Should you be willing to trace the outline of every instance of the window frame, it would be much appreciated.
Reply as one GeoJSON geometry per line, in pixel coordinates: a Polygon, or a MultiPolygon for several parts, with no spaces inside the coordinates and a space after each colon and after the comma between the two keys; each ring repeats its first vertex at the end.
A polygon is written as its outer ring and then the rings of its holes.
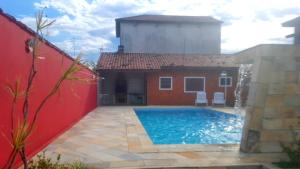
{"type": "Polygon", "coordinates": [[[166,91],[174,90],[173,89],[173,77],[171,76],[160,76],[159,79],[159,90],[166,91]],[[170,84],[171,82],[170,88],[161,88],[161,79],[164,78],[170,78],[171,80],[171,81],[170,84]]]}
{"type": "Polygon", "coordinates": [[[206,86],[206,78],[202,76],[186,76],[188,77],[184,77],[184,93],[195,93],[199,91],[187,91],[186,88],[186,79],[203,79],[203,90],[201,90],[205,92],[206,88],[205,90],[206,86]]]}
{"type": "MultiPolygon", "coordinates": [[[[228,87],[232,87],[232,76],[221,77],[220,75],[219,80],[219,87],[226,87],[224,86],[228,87]],[[221,79],[224,78],[229,78],[230,80],[230,85],[222,85],[221,83],[221,79]]],[[[226,81],[227,81],[227,80],[226,79],[226,81]]]]}

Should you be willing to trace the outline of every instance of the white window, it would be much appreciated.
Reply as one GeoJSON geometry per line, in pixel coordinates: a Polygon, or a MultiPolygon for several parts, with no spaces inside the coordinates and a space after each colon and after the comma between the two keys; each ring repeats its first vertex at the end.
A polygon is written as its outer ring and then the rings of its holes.
{"type": "Polygon", "coordinates": [[[205,78],[203,77],[184,77],[184,92],[190,92],[205,91],[205,78]]]}
{"type": "Polygon", "coordinates": [[[232,77],[219,77],[219,87],[225,87],[225,85],[226,83],[226,87],[231,87],[232,85],[232,77]]]}
{"type": "Polygon", "coordinates": [[[159,77],[159,90],[172,90],[172,77],[159,77]]]}

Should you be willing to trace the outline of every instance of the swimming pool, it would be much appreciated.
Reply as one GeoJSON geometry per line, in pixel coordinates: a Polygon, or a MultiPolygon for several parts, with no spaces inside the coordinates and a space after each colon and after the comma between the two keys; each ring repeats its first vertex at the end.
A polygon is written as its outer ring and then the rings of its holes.
{"type": "Polygon", "coordinates": [[[154,144],[236,144],[240,142],[242,130],[243,122],[242,118],[238,115],[236,115],[215,111],[210,109],[198,108],[135,108],[134,110],[149,136],[154,144]]]}

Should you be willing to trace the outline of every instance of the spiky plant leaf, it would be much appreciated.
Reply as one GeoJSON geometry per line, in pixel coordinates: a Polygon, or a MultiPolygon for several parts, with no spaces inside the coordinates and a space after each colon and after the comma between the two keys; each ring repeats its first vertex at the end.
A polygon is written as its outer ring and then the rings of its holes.
{"type": "Polygon", "coordinates": [[[26,121],[22,120],[19,120],[16,127],[13,129],[12,134],[12,142],[11,142],[13,146],[16,150],[20,150],[24,147],[26,140],[30,134],[29,125],[26,121]]]}
{"type": "Polygon", "coordinates": [[[13,99],[14,100],[15,100],[23,96],[24,96],[25,93],[26,92],[21,89],[21,80],[19,79],[17,79],[14,84],[6,84],[6,88],[11,95],[13,99]]]}

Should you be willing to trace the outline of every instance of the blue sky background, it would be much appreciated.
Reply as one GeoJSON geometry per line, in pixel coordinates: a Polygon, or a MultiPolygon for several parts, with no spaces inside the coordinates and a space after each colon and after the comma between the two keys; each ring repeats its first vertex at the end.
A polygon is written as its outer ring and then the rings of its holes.
{"type": "Polygon", "coordinates": [[[292,39],[286,39],[285,36],[292,33],[294,29],[281,27],[281,23],[300,15],[300,0],[202,0],[0,0],[0,7],[7,13],[15,17],[30,27],[34,29],[34,15],[37,10],[43,8],[48,18],[57,20],[54,25],[46,31],[46,38],[57,46],[71,55],[82,53],[86,59],[96,61],[100,54],[100,49],[103,51],[115,51],[119,43],[119,39],[115,38],[115,18],[123,17],[142,14],[192,15],[199,15],[212,16],[223,21],[222,32],[222,53],[232,53],[263,43],[291,43],[292,39]]]}

